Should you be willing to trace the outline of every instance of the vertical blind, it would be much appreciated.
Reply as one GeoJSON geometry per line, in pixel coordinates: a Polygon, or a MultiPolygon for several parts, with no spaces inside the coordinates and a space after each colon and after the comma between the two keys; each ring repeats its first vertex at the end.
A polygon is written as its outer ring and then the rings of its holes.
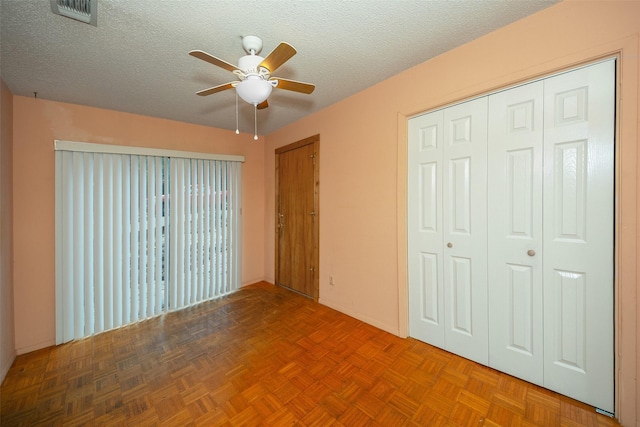
{"type": "Polygon", "coordinates": [[[130,153],[126,150],[105,146],[80,143],[63,143],[56,147],[56,340],[58,344],[91,335],[230,293],[239,287],[241,250],[241,160],[233,159],[186,158],[185,153],[172,157],[170,152],[152,150],[153,155],[130,153]]]}

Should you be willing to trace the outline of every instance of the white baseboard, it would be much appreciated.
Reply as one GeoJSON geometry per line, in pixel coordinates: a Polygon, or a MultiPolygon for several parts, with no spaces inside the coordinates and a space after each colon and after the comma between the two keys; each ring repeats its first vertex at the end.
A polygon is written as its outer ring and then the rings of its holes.
{"type": "Polygon", "coordinates": [[[16,351],[17,355],[20,355],[32,352],[38,350],[56,345],[55,339],[54,340],[48,341],[47,341],[22,348],[17,348],[16,351]]]}
{"type": "Polygon", "coordinates": [[[0,373],[0,384],[4,381],[5,377],[12,365],[15,360],[16,356],[15,351],[10,358],[11,359],[6,361],[5,365],[1,366],[0,373]]]}

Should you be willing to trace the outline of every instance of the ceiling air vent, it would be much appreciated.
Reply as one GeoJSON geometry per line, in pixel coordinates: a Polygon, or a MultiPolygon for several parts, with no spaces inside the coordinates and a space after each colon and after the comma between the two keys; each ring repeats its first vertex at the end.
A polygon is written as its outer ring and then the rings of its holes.
{"type": "Polygon", "coordinates": [[[50,0],[51,6],[53,13],[70,18],[96,26],[97,26],[97,0],[50,0]]]}

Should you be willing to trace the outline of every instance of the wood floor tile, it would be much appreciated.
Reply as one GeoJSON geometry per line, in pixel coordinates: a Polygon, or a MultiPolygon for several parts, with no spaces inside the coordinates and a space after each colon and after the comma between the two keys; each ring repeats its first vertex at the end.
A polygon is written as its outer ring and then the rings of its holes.
{"type": "Polygon", "coordinates": [[[412,339],[400,338],[286,290],[260,282],[225,297],[82,340],[17,356],[0,389],[0,424],[4,426],[227,426],[311,427],[406,426],[418,427],[503,426],[574,426],[617,427],[615,420],[595,413],[594,408],[412,339]]]}

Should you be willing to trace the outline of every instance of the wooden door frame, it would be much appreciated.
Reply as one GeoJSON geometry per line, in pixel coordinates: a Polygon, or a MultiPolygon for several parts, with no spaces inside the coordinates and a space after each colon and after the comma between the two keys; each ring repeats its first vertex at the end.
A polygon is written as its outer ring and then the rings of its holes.
{"type": "MultiPolygon", "coordinates": [[[[275,214],[274,218],[278,218],[279,196],[279,154],[309,145],[313,145],[314,153],[314,172],[314,218],[312,234],[313,236],[313,251],[312,255],[313,271],[313,289],[312,296],[313,300],[317,302],[319,298],[319,224],[320,220],[319,201],[319,155],[320,135],[317,134],[279,148],[275,149],[275,214]]],[[[274,222],[275,233],[275,244],[274,261],[275,283],[279,284],[279,239],[278,220],[274,222]]]]}

